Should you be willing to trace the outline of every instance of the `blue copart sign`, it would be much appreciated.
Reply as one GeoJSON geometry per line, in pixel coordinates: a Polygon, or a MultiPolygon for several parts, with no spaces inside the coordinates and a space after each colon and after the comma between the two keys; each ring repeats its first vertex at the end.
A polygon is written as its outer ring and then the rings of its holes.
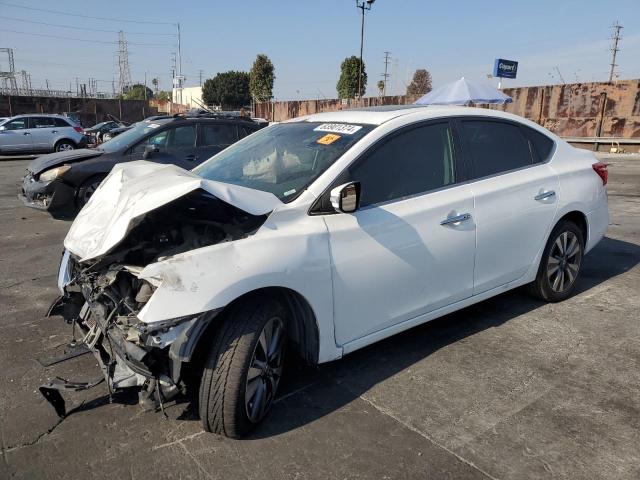
{"type": "Polygon", "coordinates": [[[501,59],[496,59],[494,64],[493,77],[512,78],[516,78],[518,65],[517,61],[501,59]]]}

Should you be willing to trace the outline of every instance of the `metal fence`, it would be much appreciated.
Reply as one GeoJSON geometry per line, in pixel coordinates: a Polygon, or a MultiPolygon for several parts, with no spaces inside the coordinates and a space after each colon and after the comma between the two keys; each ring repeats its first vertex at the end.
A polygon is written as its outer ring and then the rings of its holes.
{"type": "Polygon", "coordinates": [[[0,87],[0,95],[11,96],[18,96],[22,97],[29,96],[43,97],[62,98],[82,98],[105,99],[114,99],[118,98],[118,95],[110,92],[89,92],[83,93],[61,90],[21,88],[0,87]]]}

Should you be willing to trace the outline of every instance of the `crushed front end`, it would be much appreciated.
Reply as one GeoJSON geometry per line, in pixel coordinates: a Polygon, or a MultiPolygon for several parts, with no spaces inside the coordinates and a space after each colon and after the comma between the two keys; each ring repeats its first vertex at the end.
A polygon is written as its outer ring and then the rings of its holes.
{"type": "MultiPolygon", "coordinates": [[[[215,310],[182,317],[146,322],[139,318],[141,312],[158,287],[138,276],[145,266],[178,254],[222,242],[232,241],[253,234],[264,221],[265,217],[250,215],[231,206],[202,191],[195,191],[145,215],[118,246],[104,256],[83,262],[68,250],[64,252],[59,270],[58,283],[61,295],[49,310],[49,316],[60,315],[73,326],[79,338],[95,355],[110,392],[132,387],[138,387],[140,403],[149,406],[160,406],[184,389],[182,366],[191,360],[198,340],[220,310],[215,310]]],[[[63,390],[79,390],[92,387],[98,383],[82,384],[58,379],[40,388],[41,392],[61,416],[65,415],[64,402],[59,392],[63,390]]]]}

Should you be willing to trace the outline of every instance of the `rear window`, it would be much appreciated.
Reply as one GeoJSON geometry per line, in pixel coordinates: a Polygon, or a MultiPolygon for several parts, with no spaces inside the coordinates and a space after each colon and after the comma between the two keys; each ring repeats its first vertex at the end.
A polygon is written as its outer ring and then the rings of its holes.
{"type": "Polygon", "coordinates": [[[472,178],[480,178],[528,166],[533,163],[528,141],[523,134],[519,126],[510,123],[484,120],[469,120],[461,122],[462,132],[472,160],[472,178]]]}

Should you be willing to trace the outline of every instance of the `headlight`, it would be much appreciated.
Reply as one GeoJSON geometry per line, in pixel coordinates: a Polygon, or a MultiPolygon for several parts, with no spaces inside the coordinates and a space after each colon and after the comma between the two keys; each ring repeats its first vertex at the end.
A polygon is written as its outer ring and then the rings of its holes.
{"type": "Polygon", "coordinates": [[[63,165],[63,166],[51,169],[44,172],[39,176],[39,180],[46,182],[51,181],[63,175],[67,171],[71,168],[69,165],[63,165]]]}

